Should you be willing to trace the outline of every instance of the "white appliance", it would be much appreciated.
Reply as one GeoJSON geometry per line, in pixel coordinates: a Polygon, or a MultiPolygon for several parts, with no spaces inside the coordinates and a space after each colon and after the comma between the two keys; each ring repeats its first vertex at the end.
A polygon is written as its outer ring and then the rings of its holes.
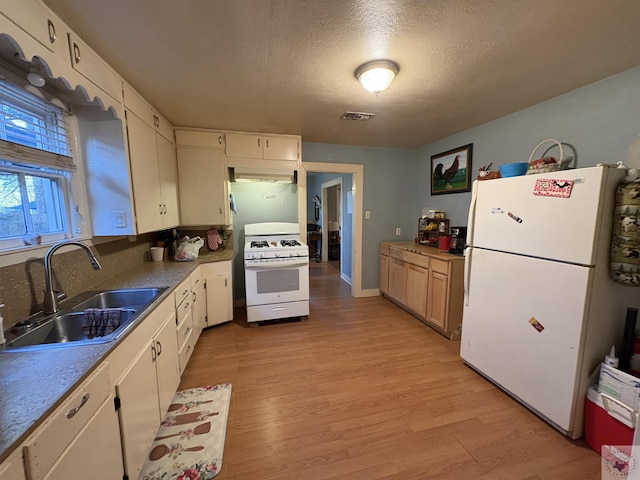
{"type": "Polygon", "coordinates": [[[309,257],[308,246],[301,242],[299,224],[280,222],[245,224],[245,242],[244,253],[247,318],[248,322],[294,317],[303,317],[309,315],[309,257]]]}
{"type": "Polygon", "coordinates": [[[461,356],[465,362],[570,437],[579,438],[583,431],[583,408],[590,377],[612,345],[621,346],[626,307],[640,304],[640,290],[615,284],[608,276],[608,262],[615,188],[626,172],[611,167],[598,166],[589,168],[474,182],[465,253],[465,298],[461,342],[461,356]],[[534,195],[536,184],[552,192],[566,188],[564,180],[573,182],[570,197],[534,195]]]}

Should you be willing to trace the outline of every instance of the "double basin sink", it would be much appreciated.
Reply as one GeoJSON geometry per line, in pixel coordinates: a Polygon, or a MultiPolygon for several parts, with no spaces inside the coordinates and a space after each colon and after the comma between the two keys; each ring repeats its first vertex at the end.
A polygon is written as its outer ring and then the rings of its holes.
{"type": "Polygon", "coordinates": [[[23,321],[19,322],[6,332],[7,342],[1,347],[4,352],[65,346],[107,343],[115,340],[128,330],[136,319],[167,287],[161,288],[145,288],[110,290],[98,292],[86,292],[62,303],[60,311],[54,314],[39,314],[23,321]],[[109,333],[101,336],[85,335],[86,329],[82,327],[86,309],[119,309],[119,325],[109,333]]]}

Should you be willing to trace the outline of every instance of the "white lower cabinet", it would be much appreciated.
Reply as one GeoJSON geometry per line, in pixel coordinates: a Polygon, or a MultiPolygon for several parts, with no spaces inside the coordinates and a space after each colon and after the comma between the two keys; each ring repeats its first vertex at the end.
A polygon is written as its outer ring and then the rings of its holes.
{"type": "Polygon", "coordinates": [[[92,478],[108,480],[123,477],[122,458],[117,414],[114,409],[113,396],[107,363],[103,363],[56,411],[43,422],[24,444],[24,461],[29,480],[58,480],[77,478],[80,470],[92,478]]]}
{"type": "MultiPolygon", "coordinates": [[[[159,330],[142,350],[116,385],[116,390],[120,406],[119,411],[123,453],[126,473],[131,480],[137,478],[145,460],[148,449],[152,442],[162,419],[179,384],[180,374],[178,367],[177,348],[175,329],[175,313],[173,310],[168,318],[164,319],[159,330]]],[[[153,318],[147,318],[144,322],[153,322],[153,318]]]]}
{"type": "Polygon", "coordinates": [[[202,270],[200,267],[190,276],[191,282],[191,287],[193,302],[192,310],[193,314],[193,321],[194,329],[196,332],[196,337],[200,337],[199,336],[206,325],[206,294],[204,282],[201,276],[202,270]]]}
{"type": "Polygon", "coordinates": [[[24,464],[22,459],[21,450],[17,448],[0,466],[0,479],[5,480],[26,480],[26,476],[24,468],[24,464]]]}
{"type": "Polygon", "coordinates": [[[233,320],[233,300],[232,277],[232,261],[222,261],[204,264],[200,266],[202,279],[204,279],[206,292],[206,327],[207,327],[233,320]]]}

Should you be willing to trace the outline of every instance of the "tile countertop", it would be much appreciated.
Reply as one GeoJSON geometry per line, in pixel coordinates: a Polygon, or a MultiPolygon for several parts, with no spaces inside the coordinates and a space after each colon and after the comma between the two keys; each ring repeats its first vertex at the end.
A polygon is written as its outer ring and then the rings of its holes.
{"type": "Polygon", "coordinates": [[[172,294],[172,290],[201,264],[206,263],[232,260],[236,252],[226,249],[200,255],[198,261],[190,262],[165,261],[161,262],[146,262],[141,266],[114,277],[90,289],[99,291],[120,288],[169,287],[164,293],[157,297],[154,301],[139,317],[132,328],[118,340],[104,344],[77,346],[68,346],[30,351],[0,353],[0,462],[4,461],[14,449],[18,447],[38,425],[62,403],[67,394],[77,387],[93,370],[155,307],[172,294]]]}

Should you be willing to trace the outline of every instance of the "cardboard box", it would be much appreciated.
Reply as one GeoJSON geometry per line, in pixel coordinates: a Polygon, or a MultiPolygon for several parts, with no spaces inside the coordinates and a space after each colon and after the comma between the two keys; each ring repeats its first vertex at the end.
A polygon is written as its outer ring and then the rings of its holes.
{"type": "Polygon", "coordinates": [[[593,386],[588,389],[584,412],[584,428],[585,440],[589,446],[601,455],[603,446],[623,446],[632,445],[634,433],[636,412],[622,407],[607,399],[597,392],[596,388],[593,386]]]}
{"type": "Polygon", "coordinates": [[[640,410],[640,379],[608,365],[601,363],[600,370],[598,388],[598,392],[603,393],[625,404],[634,410],[640,410]]]}

